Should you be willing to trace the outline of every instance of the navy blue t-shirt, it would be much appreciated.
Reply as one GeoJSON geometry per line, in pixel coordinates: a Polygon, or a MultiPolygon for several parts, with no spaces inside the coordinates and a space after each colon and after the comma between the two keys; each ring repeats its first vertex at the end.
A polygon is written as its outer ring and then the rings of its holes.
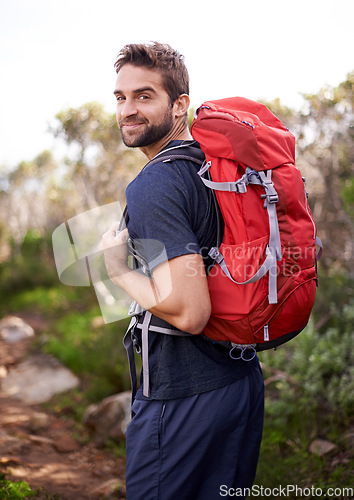
{"type": "MultiPolygon", "coordinates": [[[[212,191],[205,187],[198,174],[199,165],[190,161],[182,160],[175,160],[167,163],[161,162],[146,166],[128,186],[126,194],[129,216],[128,228],[130,237],[137,245],[139,251],[148,262],[151,270],[163,261],[188,254],[198,253],[202,255],[207,270],[212,263],[208,255],[209,249],[217,244],[217,233],[218,219],[212,191]]],[[[199,335],[191,335],[187,337],[173,336],[149,332],[150,399],[169,399],[189,396],[216,389],[245,376],[258,365],[258,357],[251,361],[235,360],[230,357],[228,349],[220,345],[212,343],[199,335]]],[[[172,141],[165,149],[181,144],[181,141],[172,141]]],[[[194,147],[199,147],[196,142],[188,143],[194,147]]]]}

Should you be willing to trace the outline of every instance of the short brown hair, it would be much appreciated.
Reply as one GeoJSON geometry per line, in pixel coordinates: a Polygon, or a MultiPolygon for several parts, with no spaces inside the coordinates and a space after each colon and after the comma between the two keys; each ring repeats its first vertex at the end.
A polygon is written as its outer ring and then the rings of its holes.
{"type": "Polygon", "coordinates": [[[172,48],[167,44],[163,44],[156,42],[151,42],[144,44],[129,44],[124,46],[120,51],[114,65],[117,74],[125,64],[129,63],[136,66],[141,66],[160,71],[162,75],[162,79],[164,87],[170,98],[172,105],[181,94],[189,94],[189,77],[187,69],[184,62],[184,56],[172,48]]]}

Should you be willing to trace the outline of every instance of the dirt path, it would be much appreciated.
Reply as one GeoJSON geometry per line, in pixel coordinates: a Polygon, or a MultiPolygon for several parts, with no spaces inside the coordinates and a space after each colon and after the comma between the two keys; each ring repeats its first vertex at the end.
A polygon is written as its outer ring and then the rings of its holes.
{"type": "MultiPolygon", "coordinates": [[[[69,420],[46,414],[48,418],[44,428],[36,429],[44,419],[41,407],[29,407],[20,402],[4,397],[0,395],[0,470],[6,473],[6,477],[14,481],[25,480],[33,489],[41,488],[51,495],[59,494],[62,500],[81,500],[99,498],[99,491],[108,493],[102,497],[111,498],[125,498],[124,476],[125,472],[125,460],[97,447],[90,441],[86,444],[80,444],[78,440],[88,438],[83,435],[74,440],[75,432],[75,423],[69,420]],[[115,495],[111,493],[112,489],[116,489],[115,495]]],[[[46,498],[44,492],[42,498],[46,498]]]]}
{"type": "MultiPolygon", "coordinates": [[[[97,447],[85,428],[63,412],[45,411],[41,405],[28,405],[0,392],[0,472],[6,473],[6,478],[14,481],[25,480],[32,489],[40,488],[41,492],[37,498],[59,500],[86,500],[100,498],[125,498],[125,459],[116,455],[109,450],[97,447]]],[[[0,339],[0,372],[20,361],[26,351],[26,345],[17,343],[15,348],[0,339]]]]}

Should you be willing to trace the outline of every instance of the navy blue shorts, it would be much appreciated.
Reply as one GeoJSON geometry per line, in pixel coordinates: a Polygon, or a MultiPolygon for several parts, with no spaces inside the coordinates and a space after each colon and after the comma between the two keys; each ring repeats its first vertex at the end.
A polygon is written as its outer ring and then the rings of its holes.
{"type": "Polygon", "coordinates": [[[226,488],[250,488],[255,478],[263,427],[264,401],[264,390],[263,377],[260,368],[255,368],[249,375],[229,385],[216,390],[185,398],[161,401],[135,400],[132,407],[133,417],[127,429],[127,466],[126,470],[127,500],[215,500],[225,497],[226,488]]]}

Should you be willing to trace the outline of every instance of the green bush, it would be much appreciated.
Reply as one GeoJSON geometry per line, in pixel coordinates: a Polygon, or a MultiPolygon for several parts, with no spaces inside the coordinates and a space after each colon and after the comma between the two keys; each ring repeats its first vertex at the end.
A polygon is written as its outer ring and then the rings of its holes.
{"type": "Polygon", "coordinates": [[[325,280],[327,286],[323,288],[323,280],[318,296],[318,302],[323,305],[314,312],[309,324],[303,332],[290,342],[280,347],[275,351],[264,351],[259,354],[263,369],[266,387],[265,396],[265,418],[260,460],[255,484],[271,487],[281,484],[314,485],[321,487],[351,486],[351,473],[354,459],[348,454],[343,463],[340,459],[334,462],[332,457],[318,457],[307,451],[311,442],[316,436],[326,437],[339,445],[340,455],[345,451],[341,448],[342,436],[353,423],[354,397],[354,379],[353,322],[354,310],[352,297],[347,293],[349,281],[337,275],[336,280],[325,280]],[[336,292],[336,287],[340,283],[344,286],[336,292]]]}
{"type": "Polygon", "coordinates": [[[260,359],[264,366],[264,372],[265,378],[274,376],[274,373],[281,372],[269,386],[268,405],[268,411],[272,413],[272,405],[281,404],[285,407],[280,416],[284,421],[298,414],[310,416],[316,414],[318,422],[325,421],[348,422],[353,415],[354,405],[354,387],[353,368],[354,364],[353,337],[352,327],[354,314],[354,307],[349,302],[341,312],[341,327],[330,327],[323,334],[316,330],[312,320],[300,335],[286,345],[279,348],[276,352],[271,351],[260,353],[260,359]]]}
{"type": "Polygon", "coordinates": [[[5,479],[5,475],[0,474],[0,499],[23,500],[30,498],[37,497],[38,495],[38,491],[33,491],[26,482],[22,481],[14,482],[5,479]]]}
{"type": "Polygon", "coordinates": [[[27,233],[19,249],[12,242],[12,252],[9,260],[0,264],[0,272],[1,298],[6,299],[7,295],[22,290],[32,289],[39,286],[50,286],[56,283],[58,279],[54,261],[50,234],[43,236],[36,230],[27,231],[27,233]]]}

